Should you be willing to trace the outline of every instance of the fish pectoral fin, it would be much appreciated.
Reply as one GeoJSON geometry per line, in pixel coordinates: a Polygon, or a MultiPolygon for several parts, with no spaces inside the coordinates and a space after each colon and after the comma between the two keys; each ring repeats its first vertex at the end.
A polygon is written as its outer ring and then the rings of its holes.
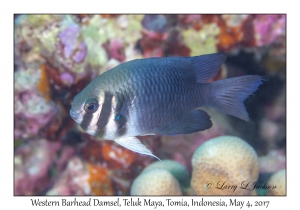
{"type": "Polygon", "coordinates": [[[193,110],[183,116],[172,122],[169,126],[170,129],[162,134],[172,135],[183,134],[187,134],[208,129],[212,126],[212,121],[211,123],[210,117],[205,111],[198,109],[197,110],[193,110]]]}
{"type": "Polygon", "coordinates": [[[143,144],[141,142],[138,138],[134,137],[125,137],[121,138],[115,139],[115,142],[128,149],[135,152],[142,154],[151,156],[157,158],[159,160],[160,160],[159,158],[152,154],[152,152],[143,144]]]}

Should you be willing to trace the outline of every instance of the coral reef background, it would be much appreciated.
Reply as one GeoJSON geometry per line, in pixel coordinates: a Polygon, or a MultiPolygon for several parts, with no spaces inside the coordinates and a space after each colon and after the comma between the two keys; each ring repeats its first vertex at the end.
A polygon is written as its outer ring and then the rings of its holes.
{"type": "MultiPolygon", "coordinates": [[[[208,130],[187,135],[169,136],[147,136],[138,138],[160,158],[177,161],[185,167],[188,173],[192,173],[192,157],[197,148],[209,139],[220,136],[229,135],[240,137],[253,147],[258,157],[259,176],[258,181],[262,183],[268,182],[273,174],[286,168],[286,15],[273,15],[148,15],[99,15],[71,14],[67,15],[15,15],[14,53],[14,195],[129,195],[133,180],[139,176],[144,168],[156,160],[149,156],[138,155],[109,141],[99,140],[83,132],[73,121],[69,115],[69,110],[74,96],[84,88],[93,78],[123,62],[140,58],[168,56],[192,56],[217,52],[229,52],[228,58],[212,81],[249,74],[263,75],[267,80],[253,96],[244,101],[252,121],[246,122],[210,109],[206,108],[213,120],[213,127],[208,130]]],[[[259,190],[256,194],[265,195],[266,190],[259,190]]],[[[187,195],[193,193],[182,193],[187,195]]]]}

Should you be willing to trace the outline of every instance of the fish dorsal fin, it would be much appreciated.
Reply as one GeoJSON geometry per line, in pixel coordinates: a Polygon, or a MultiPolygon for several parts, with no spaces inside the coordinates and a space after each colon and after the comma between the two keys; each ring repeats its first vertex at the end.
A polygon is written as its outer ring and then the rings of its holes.
{"type": "Polygon", "coordinates": [[[142,154],[151,156],[157,158],[159,160],[160,160],[159,158],[152,154],[152,152],[143,144],[141,142],[138,138],[134,137],[120,137],[122,138],[115,139],[115,142],[128,149],[135,152],[142,154]]]}
{"type": "Polygon", "coordinates": [[[189,58],[192,63],[192,67],[196,74],[197,80],[197,82],[202,83],[207,83],[210,79],[216,75],[222,64],[226,59],[227,55],[226,53],[213,53],[215,54],[210,54],[198,56],[191,57],[189,58]]]}

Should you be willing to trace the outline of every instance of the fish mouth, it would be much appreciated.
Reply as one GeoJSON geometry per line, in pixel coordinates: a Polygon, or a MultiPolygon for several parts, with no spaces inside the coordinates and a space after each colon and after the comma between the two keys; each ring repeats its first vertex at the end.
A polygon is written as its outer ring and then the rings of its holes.
{"type": "Polygon", "coordinates": [[[81,123],[83,119],[80,114],[81,113],[78,113],[72,110],[70,110],[70,115],[75,122],[79,124],[81,123]]]}

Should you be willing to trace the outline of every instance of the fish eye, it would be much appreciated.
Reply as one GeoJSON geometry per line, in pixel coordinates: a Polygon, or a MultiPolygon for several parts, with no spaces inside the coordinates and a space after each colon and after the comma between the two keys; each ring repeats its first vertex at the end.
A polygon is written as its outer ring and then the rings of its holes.
{"type": "Polygon", "coordinates": [[[93,113],[96,112],[99,107],[98,101],[96,99],[90,98],[92,99],[87,99],[84,106],[85,111],[89,113],[93,113]]]}

